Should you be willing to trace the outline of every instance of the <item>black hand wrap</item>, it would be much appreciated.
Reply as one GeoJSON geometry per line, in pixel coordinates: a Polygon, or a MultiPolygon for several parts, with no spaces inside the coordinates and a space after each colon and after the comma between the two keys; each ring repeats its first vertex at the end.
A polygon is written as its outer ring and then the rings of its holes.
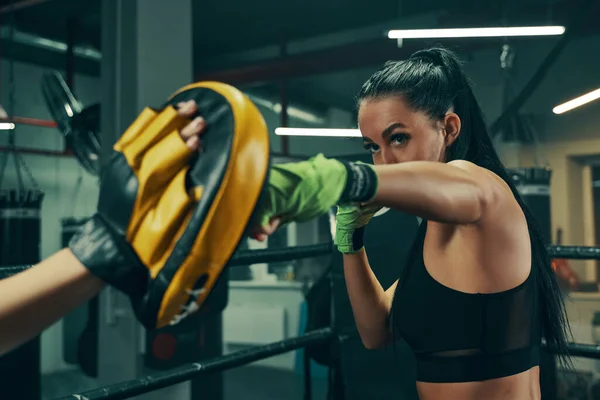
{"type": "Polygon", "coordinates": [[[365,226],[362,226],[354,231],[352,234],[352,247],[355,252],[363,248],[364,246],[364,238],[365,226]]]}
{"type": "Polygon", "coordinates": [[[357,203],[366,202],[372,199],[376,194],[378,187],[378,178],[376,173],[370,165],[362,163],[341,161],[347,169],[347,178],[345,187],[340,197],[339,204],[350,203],[357,203]]]}

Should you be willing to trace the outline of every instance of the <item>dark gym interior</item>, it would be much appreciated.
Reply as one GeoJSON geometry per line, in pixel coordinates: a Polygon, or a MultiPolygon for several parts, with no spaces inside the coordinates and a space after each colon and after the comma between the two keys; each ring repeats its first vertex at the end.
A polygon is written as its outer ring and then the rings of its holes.
{"type": "MultiPolygon", "coordinates": [[[[592,0],[495,0],[491,1],[323,0],[285,1],[201,0],[0,0],[0,278],[37,264],[68,245],[71,238],[97,210],[100,177],[114,143],[144,107],[159,107],[169,95],[190,82],[213,81],[229,84],[246,94],[263,116],[268,130],[272,164],[305,160],[318,154],[343,160],[372,162],[358,131],[357,95],[365,81],[388,60],[405,60],[416,51],[438,45],[456,52],[484,113],[496,151],[538,223],[550,252],[572,332],[573,368],[565,371],[556,361],[551,349],[541,349],[539,386],[543,399],[585,400],[600,399],[600,279],[600,103],[600,2],[592,0]],[[439,30],[495,27],[562,27],[557,34],[454,35],[393,39],[387,33],[396,30],[439,30]]],[[[264,242],[243,238],[237,253],[276,252],[271,258],[251,257],[247,264],[228,266],[211,293],[205,310],[181,324],[153,331],[141,327],[124,295],[109,287],[48,326],[39,335],[0,358],[0,400],[54,400],[155,374],[166,374],[186,366],[241,354],[316,332],[335,338],[307,347],[303,345],[222,370],[191,376],[156,390],[119,398],[193,400],[417,399],[415,357],[403,339],[382,348],[369,351],[356,335],[356,325],[348,294],[343,258],[333,243],[335,211],[309,221],[288,223],[264,242]],[[305,248],[311,255],[285,256],[293,248],[305,248]]],[[[408,212],[393,209],[373,219],[366,228],[364,243],[372,270],[384,290],[400,277],[421,221],[408,212]]]]}

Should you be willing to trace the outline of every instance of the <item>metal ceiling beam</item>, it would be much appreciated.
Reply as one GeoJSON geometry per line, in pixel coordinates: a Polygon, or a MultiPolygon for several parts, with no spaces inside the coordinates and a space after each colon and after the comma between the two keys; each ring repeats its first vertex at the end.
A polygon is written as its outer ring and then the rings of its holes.
{"type": "Polygon", "coordinates": [[[319,74],[339,70],[343,68],[349,69],[363,66],[367,63],[376,64],[383,59],[397,58],[403,51],[397,47],[395,42],[382,39],[337,47],[329,49],[310,52],[285,57],[222,71],[201,72],[196,75],[196,80],[215,80],[237,85],[252,83],[319,74]]]}
{"type": "MultiPolygon", "coordinates": [[[[200,72],[196,74],[195,81],[201,81],[214,80],[235,85],[240,85],[264,82],[271,82],[281,79],[288,79],[380,65],[389,60],[398,60],[407,57],[414,52],[431,43],[427,41],[417,40],[406,41],[400,49],[395,41],[382,37],[381,39],[362,42],[323,50],[315,51],[240,67],[225,70],[200,72]]],[[[462,52],[470,52],[502,45],[498,39],[483,38],[474,40],[465,40],[447,39],[434,41],[435,43],[462,52]]],[[[531,41],[533,38],[515,38],[513,42],[531,41]]]]}
{"type": "MultiPolygon", "coordinates": [[[[217,80],[238,85],[321,74],[338,71],[378,65],[390,59],[399,59],[407,56],[412,52],[432,43],[431,41],[407,40],[402,48],[397,47],[395,42],[382,35],[381,39],[372,39],[348,45],[304,53],[284,58],[266,60],[252,64],[220,70],[211,70],[197,71],[196,80],[217,80]]],[[[548,21],[546,7],[525,5],[518,9],[510,10],[511,22],[513,18],[523,23],[536,20],[541,23],[544,18],[548,23],[567,23],[585,0],[576,1],[568,0],[552,5],[554,21],[548,21]]],[[[473,21],[478,21],[478,25],[486,25],[497,24],[500,15],[477,13],[459,15],[454,13],[452,17],[448,14],[439,18],[439,27],[454,27],[462,25],[473,25],[473,21]]],[[[501,38],[493,39],[454,39],[436,40],[434,43],[469,51],[501,45],[501,38]]],[[[598,31],[598,26],[592,22],[578,27],[577,34],[589,34],[598,31]]],[[[528,40],[549,40],[542,38],[510,38],[512,44],[528,40]]]]}
{"type": "Polygon", "coordinates": [[[0,8],[0,14],[4,14],[13,11],[17,11],[21,10],[37,5],[48,2],[53,0],[19,0],[21,1],[16,1],[11,5],[7,5],[0,8]]]}

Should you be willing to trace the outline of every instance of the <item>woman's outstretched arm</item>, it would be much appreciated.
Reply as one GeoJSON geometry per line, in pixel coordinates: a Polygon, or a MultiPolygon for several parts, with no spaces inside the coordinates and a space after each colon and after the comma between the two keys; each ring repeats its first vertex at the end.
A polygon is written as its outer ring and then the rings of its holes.
{"type": "Polygon", "coordinates": [[[488,205],[496,203],[500,199],[512,197],[512,193],[501,179],[490,172],[472,163],[460,160],[447,163],[422,161],[388,165],[378,165],[374,167],[378,180],[378,189],[375,196],[369,203],[373,204],[393,208],[430,220],[444,223],[463,224],[475,223],[480,220],[488,205]]]}

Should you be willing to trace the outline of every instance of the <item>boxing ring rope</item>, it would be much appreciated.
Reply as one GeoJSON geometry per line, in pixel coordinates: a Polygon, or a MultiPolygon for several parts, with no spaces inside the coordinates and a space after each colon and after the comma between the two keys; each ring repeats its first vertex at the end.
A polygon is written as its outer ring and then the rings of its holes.
{"type": "Polygon", "coordinates": [[[292,247],[279,249],[250,250],[246,251],[241,251],[233,255],[228,265],[233,266],[249,265],[256,263],[267,263],[289,261],[300,259],[329,255],[333,253],[333,244],[331,243],[313,245],[292,247]]]}
{"type": "Polygon", "coordinates": [[[578,259],[582,260],[589,259],[600,259],[600,247],[578,246],[562,246],[552,245],[548,247],[548,251],[551,258],[572,259],[578,259]]]}
{"type": "MultiPolygon", "coordinates": [[[[201,362],[188,364],[176,368],[82,393],[70,395],[56,400],[106,400],[125,399],[163,388],[192,379],[202,374],[220,372],[288,352],[312,346],[321,343],[347,340],[357,336],[357,332],[337,332],[331,327],[312,331],[307,334],[262,346],[258,346],[201,362]]],[[[228,265],[237,266],[259,263],[280,262],[320,256],[331,255],[333,251],[333,243],[292,247],[290,248],[240,251],[234,254],[228,265]]],[[[560,246],[550,245],[548,250],[552,258],[573,259],[600,259],[600,248],[585,246],[560,246]]],[[[600,360],[600,345],[595,345],[576,343],[569,343],[568,348],[571,357],[582,357],[600,360]]],[[[32,267],[27,265],[0,267],[0,279],[4,279],[32,267]]],[[[551,353],[556,351],[544,345],[551,353]]]]}
{"type": "Polygon", "coordinates": [[[56,400],[110,400],[125,399],[163,388],[195,378],[201,374],[214,373],[241,366],[263,359],[323,342],[329,342],[336,336],[332,329],[328,327],[297,337],[240,351],[198,363],[187,364],[180,367],[132,380],[119,383],[79,394],[70,395],[56,400]]]}
{"type": "MultiPolygon", "coordinates": [[[[331,254],[333,247],[331,243],[321,244],[278,249],[250,250],[240,251],[234,254],[227,266],[243,266],[258,263],[267,263],[289,261],[300,259],[322,256],[331,254]]],[[[14,266],[0,266],[0,279],[4,279],[24,271],[35,265],[16,265],[14,266]]]]}
{"type": "MultiPolygon", "coordinates": [[[[569,343],[568,346],[569,356],[574,357],[580,357],[594,359],[600,359],[600,345],[595,345],[575,343],[569,343]]],[[[546,346],[546,347],[551,353],[555,353],[554,349],[546,346]]]]}
{"type": "MultiPolygon", "coordinates": [[[[329,327],[310,332],[301,336],[262,346],[258,346],[219,357],[204,362],[187,364],[177,368],[93,390],[60,398],[54,400],[116,400],[127,399],[137,395],[141,395],[195,378],[202,374],[221,372],[284,353],[321,343],[334,341],[339,336],[329,327]]],[[[600,346],[574,343],[569,343],[569,354],[574,357],[583,357],[595,359],[600,359],[600,346]]],[[[347,339],[354,335],[346,335],[347,339]]]]}
{"type": "Polygon", "coordinates": [[[8,266],[0,267],[0,279],[5,279],[11,276],[15,275],[28,269],[34,266],[32,265],[21,265],[19,266],[8,266]]]}
{"type": "MultiPolygon", "coordinates": [[[[140,378],[122,382],[101,388],[64,397],[54,400],[117,400],[126,399],[190,380],[204,374],[221,372],[284,353],[321,343],[334,341],[339,336],[329,327],[310,332],[301,336],[262,346],[258,346],[219,357],[199,363],[193,363],[140,378]]],[[[574,343],[569,343],[569,352],[572,357],[583,357],[595,359],[600,359],[600,346],[574,343]]]]}
{"type": "MultiPolygon", "coordinates": [[[[196,378],[202,374],[216,373],[242,366],[256,361],[313,345],[326,342],[331,342],[337,338],[336,333],[329,327],[310,332],[301,336],[262,346],[258,346],[219,357],[199,363],[191,363],[162,372],[77,394],[74,394],[54,400],[120,400],[147,393],[196,378]]],[[[571,343],[568,348],[572,356],[600,359],[600,346],[571,343]]]]}
{"type": "MultiPolygon", "coordinates": [[[[326,243],[322,244],[276,249],[252,250],[241,251],[234,254],[229,262],[228,266],[240,266],[261,263],[282,262],[328,255],[332,254],[333,248],[333,243],[326,243]]],[[[552,258],[573,259],[600,259],[600,247],[578,246],[560,246],[552,245],[548,247],[549,254],[552,258]]],[[[10,266],[0,267],[0,279],[4,279],[21,272],[32,267],[32,265],[19,265],[15,266],[10,266]]]]}

